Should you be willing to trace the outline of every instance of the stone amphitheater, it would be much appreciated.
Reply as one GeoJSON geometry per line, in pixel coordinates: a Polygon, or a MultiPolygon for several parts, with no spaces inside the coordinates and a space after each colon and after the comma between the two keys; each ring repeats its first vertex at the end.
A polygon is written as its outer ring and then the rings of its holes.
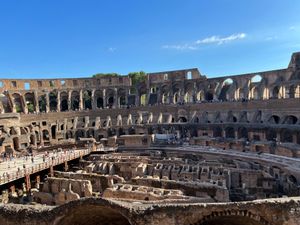
{"type": "Polygon", "coordinates": [[[126,225],[270,225],[300,225],[300,53],[293,53],[287,68],[255,73],[209,78],[199,72],[197,68],[146,74],[144,81],[134,82],[130,76],[101,76],[90,78],[23,80],[0,79],[0,188],[2,192],[0,207],[0,224],[7,225],[72,225],[126,225]]]}

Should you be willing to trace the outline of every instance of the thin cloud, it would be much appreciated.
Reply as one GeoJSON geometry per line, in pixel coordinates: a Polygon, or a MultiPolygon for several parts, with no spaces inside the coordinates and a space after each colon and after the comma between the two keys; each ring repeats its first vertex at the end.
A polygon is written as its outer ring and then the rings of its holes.
{"type": "Polygon", "coordinates": [[[240,40],[246,38],[246,33],[238,33],[236,34],[231,34],[233,35],[223,37],[217,36],[216,35],[202,39],[194,41],[195,42],[190,43],[171,45],[163,45],[162,48],[166,49],[185,50],[197,50],[202,45],[215,44],[220,45],[238,40],[240,40]]]}
{"type": "Polygon", "coordinates": [[[183,44],[185,45],[163,45],[162,48],[167,49],[183,50],[195,50],[199,49],[195,46],[187,44],[183,44]]]}
{"type": "Polygon", "coordinates": [[[296,27],[295,26],[291,26],[290,25],[289,30],[296,30],[296,27]]]}
{"type": "Polygon", "coordinates": [[[116,51],[116,48],[112,47],[110,47],[109,46],[108,51],[112,53],[116,51]]]}
{"type": "Polygon", "coordinates": [[[225,37],[213,36],[199,40],[196,41],[196,44],[212,44],[217,43],[219,45],[230,42],[241,39],[243,39],[247,36],[246,35],[245,33],[239,33],[237,34],[233,34],[229,36],[225,37]]]}

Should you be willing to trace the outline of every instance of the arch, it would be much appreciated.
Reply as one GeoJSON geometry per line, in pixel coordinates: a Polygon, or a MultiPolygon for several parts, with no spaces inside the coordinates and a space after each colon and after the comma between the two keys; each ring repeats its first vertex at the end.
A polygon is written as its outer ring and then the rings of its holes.
{"type": "Polygon", "coordinates": [[[111,89],[108,89],[107,92],[106,97],[107,95],[106,100],[106,106],[110,108],[112,108],[115,103],[115,91],[111,89]]]}
{"type": "Polygon", "coordinates": [[[75,111],[75,110],[79,110],[79,108],[80,96],[78,91],[73,91],[71,95],[71,109],[75,111]]]}
{"type": "Polygon", "coordinates": [[[187,118],[183,116],[180,116],[177,121],[179,123],[187,123],[187,118]]]}
{"type": "Polygon", "coordinates": [[[220,127],[217,127],[213,128],[213,137],[222,137],[222,128],[220,127]]]}
{"type": "Polygon", "coordinates": [[[272,98],[275,99],[284,98],[284,88],[279,86],[275,86],[272,91],[272,98]]]}
{"type": "Polygon", "coordinates": [[[44,142],[46,141],[50,141],[50,138],[49,131],[45,129],[42,131],[42,135],[44,142]]]}
{"type": "Polygon", "coordinates": [[[85,224],[94,225],[108,225],[106,224],[115,225],[129,225],[131,224],[127,218],[117,210],[109,206],[89,204],[84,204],[82,205],[78,205],[70,207],[68,207],[68,210],[66,214],[61,218],[57,224],[72,225],[74,224],[79,225],[87,225],[85,224]]]}
{"type": "Polygon", "coordinates": [[[262,76],[259,74],[257,74],[253,76],[250,81],[252,83],[260,83],[262,80],[262,76]]]}
{"type": "Polygon", "coordinates": [[[248,132],[247,128],[243,127],[239,127],[241,128],[238,128],[238,139],[239,139],[243,138],[248,139],[248,132]]]}
{"type": "Polygon", "coordinates": [[[12,112],[12,103],[7,95],[3,94],[0,94],[0,100],[2,103],[3,108],[4,112],[4,113],[8,113],[12,112]]]}
{"type": "Polygon", "coordinates": [[[60,95],[60,99],[61,103],[59,104],[61,104],[60,109],[63,113],[63,111],[68,111],[68,93],[66,92],[61,92],[60,95]]]}
{"type": "Polygon", "coordinates": [[[292,125],[296,124],[298,120],[296,116],[290,115],[286,116],[283,120],[283,124],[287,124],[292,125]]]}
{"type": "Polygon", "coordinates": [[[95,104],[97,108],[102,108],[104,107],[103,92],[102,90],[96,90],[94,93],[94,100],[92,101],[95,101],[95,104]]]}
{"type": "Polygon", "coordinates": [[[228,127],[226,128],[225,129],[225,137],[228,138],[233,138],[234,140],[235,136],[235,131],[233,127],[228,127]]]}
{"type": "Polygon", "coordinates": [[[267,121],[268,123],[273,124],[279,124],[280,120],[280,117],[276,115],[272,115],[267,121]]]}
{"type": "Polygon", "coordinates": [[[24,97],[25,97],[25,101],[27,108],[28,112],[32,113],[35,112],[35,98],[33,93],[26,93],[24,97]]]}
{"type": "Polygon", "coordinates": [[[42,112],[46,112],[46,107],[47,109],[46,105],[47,105],[46,95],[41,95],[41,97],[40,95],[38,99],[39,107],[39,111],[42,112]]]}
{"type": "Polygon", "coordinates": [[[205,100],[208,101],[212,101],[213,99],[213,93],[211,91],[207,91],[205,94],[205,100]]]}
{"type": "Polygon", "coordinates": [[[88,90],[85,90],[83,93],[83,108],[86,109],[92,109],[92,91],[88,90]]]}
{"type": "Polygon", "coordinates": [[[125,106],[126,104],[126,93],[125,89],[121,88],[118,90],[118,105],[121,106],[125,106]]]}
{"type": "Polygon", "coordinates": [[[266,132],[266,137],[267,141],[276,141],[277,137],[277,132],[275,130],[271,129],[267,129],[266,132]]]}
{"type": "Polygon", "coordinates": [[[58,105],[57,98],[57,93],[55,92],[50,92],[49,95],[49,99],[50,111],[56,111],[57,109],[57,103],[58,105]]]}
{"type": "Polygon", "coordinates": [[[15,105],[16,112],[19,113],[23,112],[24,114],[24,101],[23,103],[22,98],[20,94],[18,93],[14,93],[12,96],[14,105],[15,105]]]}
{"type": "Polygon", "coordinates": [[[282,129],[284,130],[281,130],[280,135],[280,141],[283,142],[287,142],[292,143],[293,141],[293,136],[291,131],[286,129],[282,129]]]}
{"type": "Polygon", "coordinates": [[[229,91],[229,90],[233,84],[233,80],[231,78],[227,78],[227,79],[223,81],[220,92],[218,99],[224,101],[230,100],[229,91]]]}

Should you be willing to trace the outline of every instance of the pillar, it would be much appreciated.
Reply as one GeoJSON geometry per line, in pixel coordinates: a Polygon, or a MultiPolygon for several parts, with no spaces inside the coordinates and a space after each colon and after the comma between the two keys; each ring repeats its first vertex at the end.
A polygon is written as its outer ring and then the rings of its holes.
{"type": "Polygon", "coordinates": [[[46,112],[48,113],[50,110],[50,105],[49,92],[47,92],[46,95],[46,112]]]}
{"type": "Polygon", "coordinates": [[[26,191],[29,192],[31,188],[30,178],[30,174],[26,174],[25,177],[25,179],[26,191]]]}
{"type": "Polygon", "coordinates": [[[64,163],[64,171],[67,172],[68,170],[68,162],[66,160],[64,163]]]}
{"type": "Polygon", "coordinates": [[[72,92],[70,91],[68,91],[68,110],[72,110],[72,101],[71,103],[72,92]]]}
{"type": "Polygon", "coordinates": [[[114,103],[113,105],[115,109],[116,108],[119,107],[120,103],[119,105],[118,92],[116,91],[118,91],[116,87],[114,90],[114,100],[115,98],[114,103]]]}
{"type": "Polygon", "coordinates": [[[107,104],[106,95],[106,89],[103,89],[103,108],[106,108],[107,104]]]}
{"type": "Polygon", "coordinates": [[[92,104],[92,108],[94,111],[97,107],[95,96],[95,91],[97,90],[93,89],[91,92],[91,98],[92,104]]]}
{"type": "Polygon", "coordinates": [[[61,110],[61,104],[60,91],[58,91],[57,94],[57,112],[60,112],[61,110]]]}
{"type": "Polygon", "coordinates": [[[53,177],[54,175],[54,169],[52,164],[50,167],[50,177],[53,177]]]}
{"type": "Polygon", "coordinates": [[[38,114],[39,112],[39,104],[38,95],[37,91],[34,91],[34,95],[35,105],[35,110],[38,114]]]}
{"type": "Polygon", "coordinates": [[[83,90],[80,90],[79,95],[79,110],[83,110],[83,90]]]}
{"type": "Polygon", "coordinates": [[[36,177],[36,188],[39,189],[40,183],[40,176],[38,174],[36,177]]]}

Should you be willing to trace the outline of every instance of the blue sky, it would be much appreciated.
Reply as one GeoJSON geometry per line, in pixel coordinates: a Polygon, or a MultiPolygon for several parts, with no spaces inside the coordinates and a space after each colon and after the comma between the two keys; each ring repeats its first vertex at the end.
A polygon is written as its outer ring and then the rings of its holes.
{"type": "Polygon", "coordinates": [[[115,72],[123,74],[133,71],[140,71],[153,72],[198,67],[202,73],[211,77],[283,68],[287,67],[292,52],[300,51],[300,0],[239,0],[125,0],[28,0],[24,1],[16,0],[0,0],[0,78],[39,78],[86,77],[99,72],[115,72]]]}

